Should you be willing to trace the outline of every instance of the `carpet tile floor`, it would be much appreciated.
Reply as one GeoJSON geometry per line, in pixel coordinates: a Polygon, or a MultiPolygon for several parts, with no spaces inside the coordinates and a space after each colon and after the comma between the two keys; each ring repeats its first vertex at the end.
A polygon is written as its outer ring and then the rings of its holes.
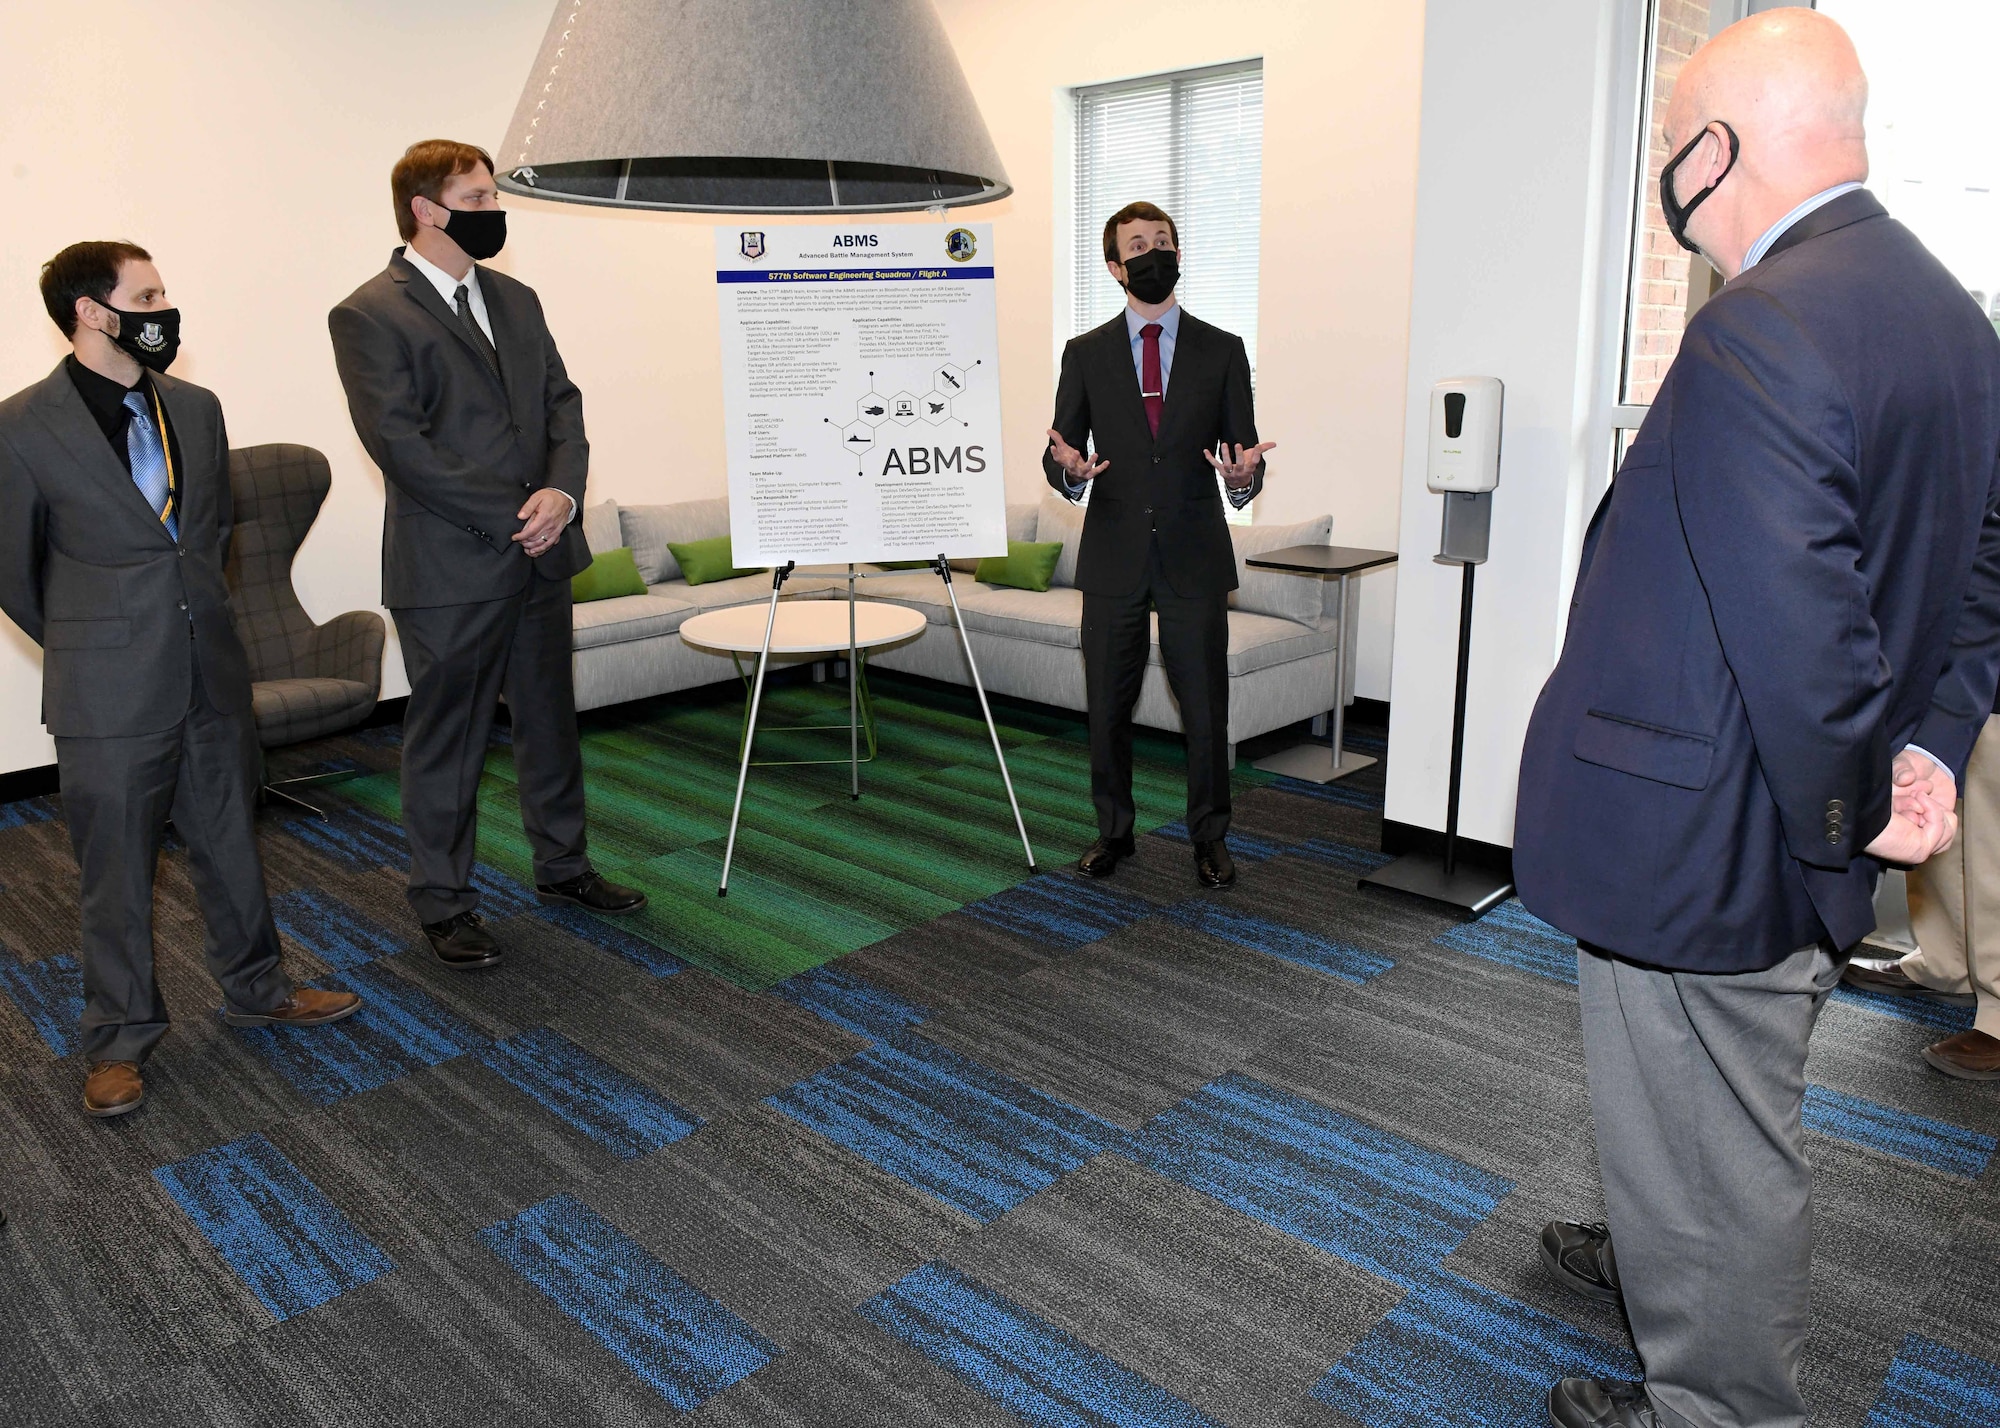
{"type": "MultiPolygon", "coordinates": [[[[1543,1220],[1601,1213],[1581,1061],[1573,944],[1511,902],[1473,924],[1355,883],[1380,862],[1382,767],[1319,787],[1238,769],[1234,890],[1194,887],[1174,741],[1139,741],[1140,853],[1103,884],[1067,871],[1092,831],[1080,721],[1019,703],[998,710],[1040,871],[1025,867],[977,712],[960,693],[883,675],[876,688],[882,752],[853,803],[841,768],[756,770],[728,900],[716,898],[740,705],[725,688],[585,716],[594,858],[654,896],[645,916],[614,922],[534,900],[505,737],[496,739],[482,791],[479,887],[508,960],[490,973],[454,974],[431,960],[404,903],[393,726],[290,752],[291,764],[363,775],[320,791],[329,819],[266,813],[259,832],[274,911],[296,977],[365,994],[366,1011],[331,1028],[231,1030],[216,1015],[182,849],[162,855],[156,911],[159,981],[176,1017],[137,1115],[92,1123],[78,1113],[76,885],[59,796],[0,805],[0,1323],[0,1424],[33,1428],[427,1425],[1226,1425],[1230,1428],[1528,1428],[1553,1375],[1637,1373],[1620,1312],[1563,1294],[1535,1260],[1543,1220]]],[[[1970,1013],[1842,991],[1827,1005],[1808,1066],[1807,1141],[1817,1183],[1814,1318],[1802,1376],[1818,1425],[1959,1428],[2000,1423],[2000,1091],[1939,1077],[1916,1054],[1970,1013]]],[[[799,681],[775,691],[779,716],[805,721],[839,695],[799,681]]],[[[1350,741],[1382,755],[1382,730],[1356,726],[1350,741]]]]}

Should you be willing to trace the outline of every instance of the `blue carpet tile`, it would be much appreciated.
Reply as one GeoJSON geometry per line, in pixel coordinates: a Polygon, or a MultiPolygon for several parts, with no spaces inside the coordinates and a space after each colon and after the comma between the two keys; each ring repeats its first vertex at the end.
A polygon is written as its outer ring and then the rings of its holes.
{"type": "Polygon", "coordinates": [[[1120,893],[1078,877],[1043,874],[962,908],[963,913],[1006,931],[1045,943],[1082,946],[1139,921],[1153,912],[1153,904],[1132,895],[1120,893]]]}
{"type": "MultiPolygon", "coordinates": [[[[1226,838],[1227,847],[1235,861],[1250,864],[1263,862],[1288,850],[1288,846],[1231,829],[1226,838]]],[[[1154,830],[1156,835],[1185,844],[1191,842],[1183,819],[1154,830]]]]}
{"type": "Polygon", "coordinates": [[[381,957],[397,955],[408,946],[405,938],[377,924],[330,893],[317,889],[301,888],[270,898],[271,907],[278,929],[336,971],[353,969],[381,957]]]}
{"type": "Polygon", "coordinates": [[[1514,1187],[1507,1180],[1336,1111],[1236,1073],[1211,1083],[1142,1127],[1123,1152],[1154,1170],[1406,1288],[1429,1284],[1441,1263],[1514,1187]]]}
{"type": "Polygon", "coordinates": [[[326,1105],[399,1079],[416,1070],[441,1063],[486,1044],[488,1039],[422,990],[383,967],[361,967],[315,984],[327,990],[349,990],[363,995],[364,1008],[346,1020],[315,1028],[261,1027],[236,1033],[293,1087],[315,1104],[326,1105]]]}
{"type": "Polygon", "coordinates": [[[79,964],[73,956],[62,954],[27,963],[19,962],[6,949],[0,947],[0,989],[30,1023],[56,1056],[66,1056],[74,1049],[85,1001],[79,964]]]}
{"type": "Polygon", "coordinates": [[[1916,1114],[1895,1109],[1815,1085],[1806,1086],[1802,1120],[1807,1129],[1919,1163],[1951,1175],[1972,1179],[1982,1174],[1996,1146],[1995,1138],[1916,1114]]]}
{"type": "Polygon", "coordinates": [[[278,1321],[312,1309],[395,1268],[390,1258],[357,1231],[338,1208],[261,1134],[255,1133],[154,1170],[153,1174],[223,1259],[278,1321]]]}
{"type": "Polygon", "coordinates": [[[1868,1428],[1963,1428],[1977,1424],[2000,1424],[2000,1365],[1972,1357],[1912,1334],[1902,1344],[1868,1420],[1868,1428]]]}
{"type": "Polygon", "coordinates": [[[614,926],[575,905],[558,903],[538,906],[536,917],[578,938],[641,968],[656,977],[667,977],[684,970],[687,964],[670,950],[659,947],[624,928],[614,926]]]}
{"type": "Polygon", "coordinates": [[[1977,1008],[1944,1004],[1922,998],[1889,996],[1844,985],[1834,991],[1833,998],[1844,1003],[1903,1020],[1933,1027],[1946,1034],[1972,1029],[1977,1008]]]}
{"type": "Polygon", "coordinates": [[[692,1286],[579,1200],[559,1194],[479,1232],[483,1243],[676,1409],[686,1412],[770,1362],[780,1352],[739,1317],[692,1286]]]}
{"type": "Polygon", "coordinates": [[[60,809],[55,799],[47,796],[0,803],[0,831],[52,821],[60,816],[60,809]]]}
{"type": "Polygon", "coordinates": [[[349,871],[366,872],[381,868],[407,868],[409,859],[407,843],[401,829],[389,821],[351,806],[334,806],[325,820],[301,814],[284,821],[286,834],[349,871]]]}
{"type": "Polygon", "coordinates": [[[1435,939],[1436,945],[1514,967],[1527,972],[1572,985],[1578,983],[1576,941],[1530,914],[1518,900],[1510,897],[1479,919],[1459,925],[1435,939]]]}
{"type": "Polygon", "coordinates": [[[826,965],[798,974],[769,989],[774,995],[807,1009],[824,1020],[871,1041],[880,1040],[929,1018],[931,1010],[826,965]]]}
{"type": "Polygon", "coordinates": [[[1367,1428],[1540,1428],[1547,1423],[1546,1394],[1553,1381],[1565,1377],[1636,1380],[1641,1373],[1632,1355],[1538,1310],[1453,1274],[1444,1273],[1407,1297],[1326,1374],[1312,1394],[1367,1428]]]}
{"type": "Polygon", "coordinates": [[[1321,784],[1286,776],[1278,776],[1269,787],[1317,801],[1331,803],[1350,808],[1380,812],[1383,796],[1379,789],[1374,790],[1342,780],[1321,784]]]}
{"type": "Polygon", "coordinates": [[[1359,875],[1374,871],[1393,860],[1390,854],[1345,843],[1321,834],[1285,850],[1292,855],[1333,866],[1359,875]]]}
{"type": "Polygon", "coordinates": [[[648,1088],[548,1028],[536,1028],[491,1045],[478,1053],[478,1059],[552,1114],[623,1159],[635,1159],[683,1138],[701,1125],[700,1118],[662,1098],[648,1088]]]}
{"type": "Polygon", "coordinates": [[[1087,1425],[1116,1425],[1120,1428],[1221,1428],[1214,1421],[1174,1395],[946,1265],[936,1262],[923,1266],[859,1308],[861,1316],[919,1350],[961,1380],[979,1389],[1036,1428],[1083,1428],[1087,1425]]]}
{"type": "Polygon", "coordinates": [[[907,1183],[924,1190],[984,1223],[1045,1188],[1124,1134],[1118,1128],[918,1036],[906,1032],[767,1099],[773,1108],[907,1183]]]}
{"type": "Polygon", "coordinates": [[[1393,960],[1346,942],[1329,939],[1240,911],[1218,900],[1195,898],[1161,909],[1159,915],[1204,934],[1359,984],[1393,968],[1393,960]]]}

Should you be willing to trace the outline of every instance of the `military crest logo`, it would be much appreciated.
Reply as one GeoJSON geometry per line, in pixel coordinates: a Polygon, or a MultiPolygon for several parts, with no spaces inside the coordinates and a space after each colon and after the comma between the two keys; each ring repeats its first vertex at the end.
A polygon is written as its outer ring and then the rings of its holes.
{"type": "Polygon", "coordinates": [[[766,249],[766,234],[761,231],[743,231],[740,235],[740,251],[743,258],[750,261],[756,261],[764,256],[766,249]]]}
{"type": "Polygon", "coordinates": [[[946,235],[945,245],[947,254],[953,261],[964,262],[969,261],[977,253],[977,240],[973,232],[966,228],[956,228],[946,235]]]}
{"type": "Polygon", "coordinates": [[[137,344],[148,352],[158,352],[164,347],[165,337],[161,324],[154,322],[146,322],[137,335],[137,344]]]}

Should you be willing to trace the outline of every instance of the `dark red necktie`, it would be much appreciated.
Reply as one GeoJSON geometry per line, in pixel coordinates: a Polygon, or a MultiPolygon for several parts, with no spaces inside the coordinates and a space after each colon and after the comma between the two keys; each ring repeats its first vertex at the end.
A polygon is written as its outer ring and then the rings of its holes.
{"type": "Polygon", "coordinates": [[[1159,338],[1163,329],[1159,323],[1150,323],[1142,327],[1142,394],[1151,432],[1157,439],[1163,411],[1164,395],[1159,338]]]}

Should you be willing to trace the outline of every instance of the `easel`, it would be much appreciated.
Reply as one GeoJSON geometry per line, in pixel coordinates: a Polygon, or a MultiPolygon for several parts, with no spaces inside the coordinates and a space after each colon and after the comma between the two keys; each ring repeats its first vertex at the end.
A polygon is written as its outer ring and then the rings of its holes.
{"type": "MultiPolygon", "coordinates": [[[[793,560],[773,571],[772,589],[740,757],[739,775],[718,896],[726,897],[748,774],[780,595],[784,583],[797,567],[793,560]]],[[[1031,875],[1036,871],[1036,864],[998,734],[953,587],[951,567],[941,552],[931,566],[943,581],[975,689],[991,740],[1031,875]]],[[[859,694],[860,664],[856,628],[856,580],[908,572],[859,571],[849,562],[846,575],[849,612],[848,677],[850,700],[850,799],[860,798],[859,767],[859,694]]]]}

